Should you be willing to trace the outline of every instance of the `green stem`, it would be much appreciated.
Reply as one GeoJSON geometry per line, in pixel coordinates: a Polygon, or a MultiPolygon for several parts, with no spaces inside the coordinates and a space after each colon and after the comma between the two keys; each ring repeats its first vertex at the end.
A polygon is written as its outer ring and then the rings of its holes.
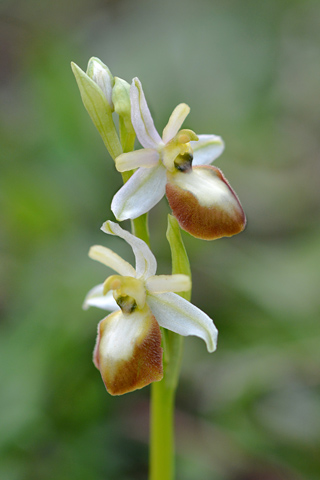
{"type": "MultiPolygon", "coordinates": [[[[159,382],[154,382],[151,386],[150,432],[150,480],[173,480],[174,476],[174,407],[175,393],[178,381],[182,354],[183,338],[173,332],[162,329],[162,334],[164,346],[164,374],[163,379],[159,382]]],[[[132,221],[132,230],[135,235],[149,244],[148,215],[145,214],[132,221]]]]}
{"type": "Polygon", "coordinates": [[[137,218],[133,220],[132,221],[132,233],[137,237],[145,241],[146,244],[150,246],[150,240],[148,224],[148,214],[146,213],[137,218]]]}
{"type": "MultiPolygon", "coordinates": [[[[151,386],[150,429],[150,473],[149,480],[174,480],[174,410],[175,394],[178,382],[181,363],[183,344],[183,338],[171,331],[161,329],[164,349],[163,368],[164,372],[163,379],[159,382],[154,382],[151,386]]],[[[182,240],[177,222],[169,217],[167,236],[171,248],[173,265],[172,273],[183,273],[191,276],[189,264],[182,240]]],[[[132,233],[137,237],[143,240],[150,246],[150,239],[148,225],[148,214],[145,214],[131,221],[132,233]]],[[[123,151],[133,148],[134,138],[127,140],[124,122],[120,121],[120,135],[123,151]]],[[[124,172],[123,177],[124,183],[129,179],[133,172],[124,172]]],[[[186,297],[190,296],[190,292],[183,292],[182,295],[186,297]]]]}
{"type": "Polygon", "coordinates": [[[151,386],[150,436],[150,473],[149,480],[174,480],[175,465],[174,456],[175,451],[174,438],[174,411],[175,395],[178,382],[182,356],[183,342],[183,337],[167,330],[162,329],[162,334],[164,338],[164,378],[159,382],[154,382],[151,386]]]}
{"type": "Polygon", "coordinates": [[[174,420],[174,407],[175,389],[167,387],[165,380],[164,378],[162,381],[153,383],[151,387],[151,414],[150,455],[150,480],[173,480],[174,476],[174,428],[173,424],[174,420]]]}
{"type": "Polygon", "coordinates": [[[122,147],[124,153],[130,152],[134,150],[135,137],[135,133],[132,126],[131,125],[131,129],[126,129],[126,124],[124,118],[120,116],[119,119],[119,128],[120,140],[122,147]]]}
{"type": "Polygon", "coordinates": [[[184,337],[173,332],[168,330],[163,329],[163,334],[165,341],[164,349],[165,353],[164,358],[165,376],[164,376],[167,388],[169,389],[176,390],[178,383],[182,359],[182,355],[184,342],[184,337]]]}
{"type": "MultiPolygon", "coordinates": [[[[174,406],[175,394],[179,378],[184,338],[169,330],[162,329],[163,342],[164,346],[164,376],[161,382],[156,382],[152,384],[151,391],[151,404],[150,435],[151,439],[150,458],[150,480],[174,480],[174,406]]],[[[168,221],[167,238],[170,244],[172,259],[172,273],[177,274],[182,273],[191,277],[190,265],[182,239],[178,223],[176,219],[169,214],[168,221]]],[[[191,291],[186,292],[181,292],[180,295],[190,301],[191,291]]]]}

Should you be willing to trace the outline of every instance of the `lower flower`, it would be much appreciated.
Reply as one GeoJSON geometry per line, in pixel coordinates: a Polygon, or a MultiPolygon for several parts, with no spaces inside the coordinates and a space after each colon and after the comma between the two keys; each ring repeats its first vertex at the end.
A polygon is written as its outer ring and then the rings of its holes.
{"type": "Polygon", "coordinates": [[[118,274],[109,276],[104,283],[94,286],[86,296],[83,308],[94,306],[110,311],[116,310],[99,323],[97,340],[94,352],[94,365],[99,369],[108,392],[114,396],[138,389],[162,378],[162,355],[160,327],[166,328],[178,334],[186,336],[193,335],[200,337],[205,341],[209,352],[213,352],[216,348],[217,330],[210,317],[186,300],[173,292],[184,292],[190,290],[191,284],[189,276],[180,274],[172,275],[156,275],[156,260],[146,243],[124,230],[118,224],[108,221],[101,227],[105,233],[119,236],[128,242],[132,248],[136,259],[136,267],[134,268],[110,249],[102,246],[95,246],[90,249],[89,256],[114,270],[118,274]]]}

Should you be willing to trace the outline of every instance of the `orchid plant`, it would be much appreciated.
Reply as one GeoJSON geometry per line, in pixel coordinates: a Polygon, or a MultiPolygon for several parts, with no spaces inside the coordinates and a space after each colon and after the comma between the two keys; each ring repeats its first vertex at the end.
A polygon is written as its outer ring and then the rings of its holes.
{"type": "Polygon", "coordinates": [[[117,223],[108,220],[100,227],[104,233],[118,237],[127,242],[135,255],[135,268],[106,246],[97,245],[90,248],[89,256],[115,272],[90,290],[84,301],[84,309],[94,306],[112,312],[100,321],[93,359],[95,366],[99,369],[107,391],[113,395],[125,394],[152,383],[151,414],[150,480],[172,480],[174,476],[174,442],[173,427],[174,399],[178,380],[183,336],[194,335],[204,340],[209,352],[214,352],[217,342],[217,330],[211,318],[191,303],[191,271],[180,228],[197,238],[211,240],[239,233],[245,228],[246,219],[238,198],[221,171],[210,164],[224,151],[224,143],[220,136],[211,134],[197,135],[193,130],[180,129],[190,110],[188,105],[181,103],[173,111],[161,137],[156,129],[145,98],[141,83],[137,77],[133,79],[131,85],[124,80],[113,76],[108,68],[97,58],[91,58],[86,73],[72,62],[72,68],[85,106],[115,163],[116,169],[122,173],[124,184],[113,197],[111,209],[118,221],[131,219],[132,233],[125,230],[117,223]],[[172,261],[172,275],[156,275],[157,261],[149,246],[148,212],[161,200],[165,194],[173,214],[168,216],[167,238],[171,249],[172,261]],[[136,135],[143,149],[134,150],[136,135]],[[117,130],[114,120],[115,112],[119,117],[117,130]]]}

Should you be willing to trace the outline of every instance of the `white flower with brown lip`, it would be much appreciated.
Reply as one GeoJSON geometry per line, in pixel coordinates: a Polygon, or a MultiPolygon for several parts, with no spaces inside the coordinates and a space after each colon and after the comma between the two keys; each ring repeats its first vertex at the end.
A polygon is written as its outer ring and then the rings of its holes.
{"type": "Polygon", "coordinates": [[[126,241],[131,246],[135,256],[136,264],[135,268],[111,250],[102,246],[92,246],[89,252],[89,256],[114,270],[118,274],[108,277],[104,283],[96,286],[88,292],[84,302],[84,309],[94,306],[111,311],[116,310],[99,323],[97,340],[94,352],[94,364],[100,371],[107,390],[113,395],[123,394],[145,386],[154,381],[160,381],[163,375],[160,326],[184,336],[193,335],[200,337],[205,341],[209,352],[216,350],[217,330],[212,321],[205,313],[175,293],[190,290],[191,282],[189,277],[181,274],[171,275],[155,275],[157,265],[155,257],[145,242],[124,230],[116,223],[107,220],[101,228],[105,233],[118,236],[126,241]]]}
{"type": "Polygon", "coordinates": [[[133,175],[115,195],[112,202],[111,209],[118,220],[133,219],[147,212],[162,199],[165,193],[173,213],[182,228],[197,238],[209,240],[233,235],[242,231],[246,223],[245,216],[237,196],[219,169],[210,165],[224,150],[224,144],[220,136],[212,135],[197,135],[191,130],[179,130],[190,110],[187,104],[180,104],[175,108],[161,137],[155,128],[139,79],[134,77],[130,90],[132,124],[143,149],[119,155],[116,159],[116,168],[121,172],[137,169],[133,175]]]}

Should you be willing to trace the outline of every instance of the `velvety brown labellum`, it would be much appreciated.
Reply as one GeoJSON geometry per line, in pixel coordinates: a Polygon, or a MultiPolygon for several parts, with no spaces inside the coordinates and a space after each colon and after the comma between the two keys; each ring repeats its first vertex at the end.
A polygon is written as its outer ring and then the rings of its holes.
{"type": "Polygon", "coordinates": [[[168,174],[168,181],[166,187],[166,193],[169,204],[182,229],[183,229],[195,237],[202,239],[209,240],[217,239],[226,236],[231,236],[241,232],[245,227],[247,221],[239,200],[237,196],[222,173],[219,169],[210,165],[210,166],[194,166],[191,171],[183,173],[179,172],[179,181],[176,180],[176,174],[168,174]],[[202,171],[201,174],[206,174],[209,184],[213,183],[209,190],[206,184],[205,198],[201,199],[201,194],[204,189],[201,185],[201,181],[195,174],[195,170],[202,171]],[[216,195],[215,190],[221,181],[227,188],[227,195],[226,199],[222,201],[219,195],[216,195]],[[194,189],[198,190],[199,194],[193,194],[187,189],[189,180],[192,180],[192,185],[194,189]],[[193,177],[185,177],[186,181],[186,188],[183,187],[183,179],[182,175],[193,175],[193,177]]]}
{"type": "MultiPolygon", "coordinates": [[[[143,311],[139,311],[128,315],[123,315],[122,311],[114,312],[100,322],[98,329],[98,335],[94,353],[94,360],[95,366],[99,369],[108,392],[112,395],[119,395],[139,389],[155,381],[161,380],[163,376],[162,358],[161,337],[159,325],[149,309],[145,308],[143,311]],[[143,326],[142,330],[139,326],[139,335],[133,338],[132,343],[123,337],[123,343],[120,338],[122,327],[126,322],[130,322],[138,314],[140,317],[139,321],[143,326]],[[102,348],[102,340],[104,336],[112,336],[116,331],[116,342],[119,343],[121,350],[121,343],[129,345],[129,355],[126,357],[126,352],[114,355],[108,352],[113,349],[113,344],[109,350],[102,348]]],[[[124,330],[123,334],[125,337],[126,333],[124,330]]]]}

